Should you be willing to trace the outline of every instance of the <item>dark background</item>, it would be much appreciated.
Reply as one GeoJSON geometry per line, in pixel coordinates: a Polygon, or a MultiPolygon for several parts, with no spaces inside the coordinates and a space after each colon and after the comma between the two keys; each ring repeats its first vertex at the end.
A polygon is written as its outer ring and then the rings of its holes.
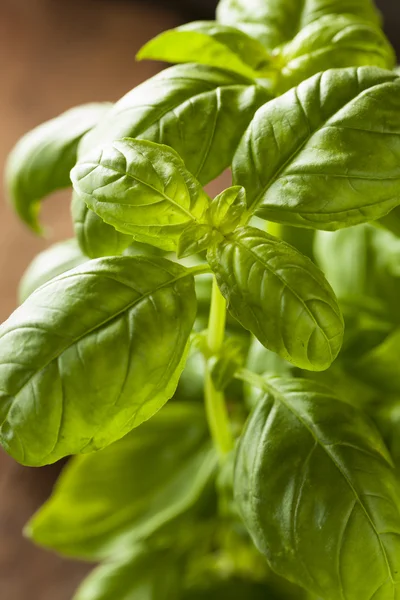
{"type": "MultiPolygon", "coordinates": [[[[76,104],[100,100],[116,100],[127,91],[160,69],[156,63],[135,63],[135,53],[148,40],[161,31],[189,20],[213,18],[214,0],[170,0],[166,2],[122,0],[0,0],[0,179],[7,154],[20,136],[31,128],[76,104]]],[[[0,600],[69,600],[77,584],[87,570],[88,566],[61,559],[38,549],[22,538],[21,531],[25,522],[49,494],[61,465],[40,469],[25,469],[0,452],[0,600]]],[[[20,224],[7,205],[0,188],[0,321],[6,318],[16,305],[16,288],[21,275],[35,254],[57,240],[66,238],[72,235],[69,213],[69,195],[63,191],[43,206],[43,218],[49,232],[46,239],[38,239],[20,224]]],[[[378,3],[386,16],[386,30],[400,53],[400,3],[396,0],[382,0],[378,3]]]]}

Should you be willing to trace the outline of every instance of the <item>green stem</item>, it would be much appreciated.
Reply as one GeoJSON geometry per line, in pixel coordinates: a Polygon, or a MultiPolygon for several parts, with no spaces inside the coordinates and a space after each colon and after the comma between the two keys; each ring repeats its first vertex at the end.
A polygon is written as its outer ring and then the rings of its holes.
{"type": "Polygon", "coordinates": [[[269,391],[273,388],[269,385],[267,380],[261,376],[253,372],[246,369],[242,369],[235,374],[235,378],[261,390],[269,391]]]}
{"type": "Polygon", "coordinates": [[[279,223],[268,221],[267,224],[267,233],[280,239],[282,237],[283,231],[283,226],[279,223]]]}
{"type": "MultiPolygon", "coordinates": [[[[206,363],[205,378],[205,403],[207,418],[212,438],[220,456],[221,461],[234,448],[234,439],[230,428],[230,424],[225,400],[224,393],[215,389],[212,379],[208,363],[206,363]]],[[[219,290],[214,277],[213,282],[211,304],[207,339],[209,348],[212,354],[218,354],[222,347],[224,339],[226,318],[226,302],[219,290]]]]}
{"type": "Polygon", "coordinates": [[[196,265],[198,266],[190,267],[189,269],[190,273],[194,276],[213,273],[212,272],[211,268],[207,265],[196,265]]]}

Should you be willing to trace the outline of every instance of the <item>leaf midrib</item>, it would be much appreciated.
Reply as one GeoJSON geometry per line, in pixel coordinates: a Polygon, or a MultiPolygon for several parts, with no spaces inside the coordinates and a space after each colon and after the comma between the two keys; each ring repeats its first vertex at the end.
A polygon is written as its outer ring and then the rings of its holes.
{"type": "MultiPolygon", "coordinates": [[[[0,425],[0,430],[7,420],[10,412],[14,405],[14,402],[20,394],[31,382],[37,374],[37,373],[42,371],[56,359],[57,359],[70,347],[74,345],[85,337],[98,329],[102,328],[110,322],[117,318],[141,302],[165,287],[171,286],[178,281],[187,277],[191,277],[190,273],[185,272],[180,275],[163,284],[155,289],[150,291],[131,302],[111,316],[106,318],[98,324],[85,331],[84,333],[69,341],[68,344],[56,353],[43,365],[38,368],[34,372],[14,395],[9,394],[9,397],[15,399],[11,401],[10,406],[3,420],[0,425]]],[[[72,274],[65,277],[58,278],[39,288],[40,291],[48,285],[54,282],[75,277],[77,274],[72,274]]],[[[96,273],[84,273],[83,275],[97,277],[96,273]]],[[[102,277],[106,277],[108,276],[102,273],[102,277]]],[[[13,330],[8,330],[11,332],[19,328],[17,327],[13,330]]],[[[113,279],[114,282],[118,280],[113,279]]]]}
{"type": "MultiPolygon", "coordinates": [[[[306,304],[293,288],[287,284],[277,272],[273,270],[270,266],[251,249],[241,242],[236,239],[238,238],[232,237],[230,241],[243,249],[248,252],[254,257],[256,261],[260,263],[274,276],[280,281],[282,285],[290,291],[304,308],[319,331],[321,331],[327,343],[329,350],[331,358],[332,360],[332,351],[330,341],[327,336],[325,332],[322,328],[317,322],[314,316],[309,308],[306,304]]],[[[340,315],[333,311],[338,318],[340,319],[340,315]]],[[[319,281],[318,283],[313,276],[313,280],[319,285],[319,281]]],[[[332,308],[330,304],[328,305],[332,308]]]]}
{"type": "Polygon", "coordinates": [[[394,588],[395,582],[387,553],[382,541],[379,533],[370,515],[362,502],[360,497],[355,488],[346,474],[342,469],[339,463],[334,456],[317,436],[304,420],[286,400],[284,394],[270,382],[263,387],[267,393],[272,393],[298,420],[309,433],[315,441],[326,453],[338,470],[350,488],[354,496],[356,501],[361,508],[372,528],[378,540],[387,568],[391,581],[394,588]]]}
{"type": "MultiPolygon", "coordinates": [[[[304,108],[303,104],[300,100],[297,87],[293,88],[292,94],[293,93],[300,109],[304,115],[309,129],[309,134],[305,139],[276,171],[274,175],[270,179],[262,188],[262,189],[249,206],[249,210],[256,211],[259,207],[260,202],[271,187],[277,181],[288,166],[301,152],[313,136],[326,127],[333,116],[344,109],[345,107],[354,102],[361,96],[372,89],[378,89],[384,86],[396,82],[396,77],[395,79],[372,85],[362,90],[355,96],[349,100],[338,109],[337,109],[315,129],[310,129],[310,121],[307,113],[304,108]]],[[[319,86],[323,75],[322,72],[319,76],[319,86]]],[[[253,129],[251,132],[251,139],[253,136],[253,129]]],[[[254,119],[251,125],[253,128],[254,119]]],[[[358,73],[359,68],[355,69],[358,73]]]]}
{"type": "MultiPolygon", "coordinates": [[[[90,175],[98,168],[106,169],[120,176],[120,178],[127,177],[150,189],[155,192],[176,208],[182,212],[192,220],[196,220],[192,214],[163,192],[159,190],[147,182],[144,181],[135,175],[125,172],[120,171],[111,166],[100,163],[91,163],[85,161],[84,165],[89,165],[94,166],[94,169],[92,170],[82,178],[79,180],[81,181],[86,177],[90,175]]],[[[96,188],[88,195],[93,196],[96,202],[103,203],[103,201],[95,196],[96,192],[103,187],[117,183],[114,181],[105,184],[96,188]]],[[[126,203],[121,203],[122,206],[136,206],[134,204],[126,203]]],[[[117,204],[120,202],[110,201],[104,203],[117,204]]],[[[117,147],[116,149],[121,152],[117,147]]]]}

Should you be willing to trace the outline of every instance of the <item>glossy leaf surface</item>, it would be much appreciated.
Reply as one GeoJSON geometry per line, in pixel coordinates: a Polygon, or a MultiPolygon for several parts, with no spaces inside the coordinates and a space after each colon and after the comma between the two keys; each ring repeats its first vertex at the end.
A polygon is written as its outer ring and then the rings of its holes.
{"type": "Polygon", "coordinates": [[[211,21],[198,21],[181,26],[163,33],[147,43],[139,52],[137,56],[138,60],[145,59],[161,60],[172,63],[194,63],[203,64],[228,70],[250,78],[262,77],[262,71],[268,68],[271,58],[262,45],[258,41],[239,30],[231,27],[227,27],[211,21]]]}
{"type": "Polygon", "coordinates": [[[89,130],[93,128],[104,114],[110,109],[111,105],[107,103],[101,104],[89,104],[74,108],[51,120],[39,126],[24,136],[16,145],[9,157],[6,169],[6,184],[11,203],[19,216],[30,228],[39,233],[41,229],[38,220],[40,201],[56,190],[70,186],[69,174],[76,161],[77,150],[80,140],[89,130]]]}
{"type": "Polygon", "coordinates": [[[206,214],[209,204],[209,199],[198,182],[189,172],[176,152],[169,147],[142,140],[124,139],[98,148],[81,159],[72,171],[71,176],[75,191],[86,204],[107,223],[124,233],[132,236],[138,241],[152,244],[166,250],[176,250],[179,237],[186,227],[194,222],[207,223],[206,214]]]}
{"type": "Polygon", "coordinates": [[[25,272],[21,280],[19,288],[19,302],[24,302],[32,292],[53,278],[65,272],[86,262],[88,259],[81,251],[75,239],[70,239],[65,241],[54,244],[36,256],[25,272]]]}
{"type": "Polygon", "coordinates": [[[307,258],[287,244],[257,229],[244,227],[227,237],[225,242],[209,249],[207,256],[221,290],[228,303],[229,310],[238,321],[255,335],[263,345],[299,367],[312,370],[323,370],[329,367],[339,352],[343,336],[343,321],[334,293],[320,270],[307,258]]]}
{"type": "Polygon", "coordinates": [[[332,68],[359,66],[374,66],[386,69],[391,69],[395,63],[395,53],[382,30],[374,25],[349,15],[327,15],[315,21],[300,31],[295,38],[277,50],[276,57],[282,67],[280,89],[286,90],[317,73],[332,68]]]}
{"type": "MultiPolygon", "coordinates": [[[[118,550],[132,547],[137,541],[148,539],[179,516],[193,510],[213,476],[216,465],[216,453],[211,447],[203,407],[199,404],[171,402],[148,422],[116,443],[97,453],[76,457],[65,469],[50,500],[42,507],[27,527],[27,533],[36,542],[63,554],[92,560],[96,560],[112,555],[118,550]]],[[[177,535],[176,526],[172,534],[177,535]]]]}
{"type": "Polygon", "coordinates": [[[226,189],[213,199],[208,212],[208,216],[211,223],[217,230],[224,234],[230,233],[242,224],[242,219],[245,220],[246,202],[246,194],[244,188],[238,186],[234,186],[226,189]]]}
{"type": "Polygon", "coordinates": [[[196,307],[193,278],[184,267],[164,259],[141,257],[115,257],[90,261],[52,280],[32,294],[0,328],[0,397],[1,417],[0,440],[6,451],[23,464],[36,465],[51,463],[66,455],[97,450],[118,439],[150,417],[173,395],[184,364],[187,341],[195,319],[196,307]]]}
{"type": "Polygon", "coordinates": [[[145,82],[130,92],[118,102],[93,131],[84,138],[80,150],[80,157],[96,147],[125,137],[145,139],[173,147],[179,154],[185,163],[188,170],[203,184],[210,182],[231,165],[234,153],[244,132],[258,107],[268,101],[271,97],[270,93],[247,78],[227,71],[200,65],[187,64],[171,67],[145,82]]]}
{"type": "Polygon", "coordinates": [[[338,400],[323,386],[305,380],[273,378],[267,382],[268,391],[263,401],[259,402],[249,421],[239,446],[235,474],[235,493],[242,515],[255,543],[277,573],[303,586],[326,600],[358,600],[362,599],[385,600],[398,597],[400,589],[399,559],[400,553],[400,503],[398,483],[388,452],[376,428],[364,413],[338,400]]]}
{"type": "Polygon", "coordinates": [[[124,234],[118,231],[113,227],[105,222],[84,203],[74,191],[72,199],[71,209],[75,235],[80,248],[83,253],[90,258],[99,258],[105,256],[119,256],[132,242],[132,236],[124,234]]]}
{"type": "Polygon", "coordinates": [[[257,112],[242,141],[234,160],[234,182],[246,188],[249,210],[266,219],[294,225],[326,230],[333,230],[380,218],[400,203],[400,79],[391,72],[368,67],[356,69],[342,69],[326,71],[313,77],[264,106],[257,112]]]}
{"type": "Polygon", "coordinates": [[[238,0],[221,0],[217,12],[217,18],[222,24],[236,26],[263,42],[269,48],[273,48],[293,38],[301,29],[325,15],[344,14],[351,14],[373,23],[380,22],[373,0],[238,0]]]}

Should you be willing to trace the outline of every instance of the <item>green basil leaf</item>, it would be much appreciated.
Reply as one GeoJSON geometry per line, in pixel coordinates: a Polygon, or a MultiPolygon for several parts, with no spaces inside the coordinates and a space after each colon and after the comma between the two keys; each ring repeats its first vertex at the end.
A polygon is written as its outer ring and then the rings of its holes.
{"type": "Polygon", "coordinates": [[[276,59],[282,65],[280,89],[284,91],[296,85],[314,74],[329,68],[335,68],[357,66],[374,66],[382,68],[392,69],[395,63],[395,54],[393,49],[383,32],[376,26],[351,15],[327,15],[310,24],[300,31],[295,38],[277,50],[276,59]]]}
{"type": "Polygon", "coordinates": [[[196,313],[196,305],[193,276],[182,266],[160,258],[122,256],[90,261],[54,279],[34,292],[0,328],[0,397],[1,415],[0,440],[4,448],[20,463],[34,466],[51,463],[66,455],[97,450],[118,439],[156,413],[175,391],[185,360],[185,351],[196,313]]]}
{"type": "Polygon", "coordinates": [[[204,358],[192,345],[188,357],[185,367],[183,371],[176,391],[175,398],[182,401],[189,402],[204,402],[204,388],[205,366],[204,358]]]}
{"type": "Polygon", "coordinates": [[[389,214],[380,219],[377,223],[377,225],[381,225],[388,230],[398,237],[400,237],[400,207],[396,207],[396,208],[392,210],[389,214]]]}
{"type": "Polygon", "coordinates": [[[323,370],[329,367],[339,352],[343,337],[343,320],[334,293],[320,270],[306,257],[284,242],[260,230],[245,226],[225,238],[225,242],[209,249],[207,257],[222,293],[228,302],[228,309],[244,328],[250,330],[263,345],[295,365],[308,370],[323,370]]]}
{"type": "Polygon", "coordinates": [[[220,351],[219,355],[212,357],[210,361],[210,371],[214,386],[219,391],[223,391],[232,381],[236,372],[244,365],[246,351],[248,346],[242,338],[232,337],[225,340],[220,351]]]}
{"type": "Polygon", "coordinates": [[[217,230],[224,234],[230,233],[236,229],[242,222],[246,209],[246,194],[245,189],[239,186],[235,186],[225,190],[213,199],[208,212],[208,216],[211,223],[217,230]]]}
{"type": "Polygon", "coordinates": [[[398,471],[399,473],[400,465],[400,402],[398,398],[394,401],[383,405],[377,404],[378,409],[374,411],[373,417],[386,443],[398,471]]]}
{"type": "Polygon", "coordinates": [[[89,104],[74,108],[51,120],[39,126],[24,136],[17,144],[10,154],[6,168],[6,184],[11,203],[22,221],[37,233],[42,232],[38,219],[41,200],[53,192],[71,185],[69,175],[71,168],[75,165],[78,145],[82,137],[97,124],[103,115],[110,109],[111,105],[107,103],[100,104],[89,104]]]}
{"type": "Polygon", "coordinates": [[[132,236],[127,235],[120,232],[110,225],[106,223],[81,200],[77,193],[73,192],[71,208],[74,230],[77,241],[82,252],[87,256],[91,258],[99,258],[105,256],[117,256],[123,253],[126,248],[132,243],[132,236]]]}
{"type": "Polygon", "coordinates": [[[327,388],[306,380],[273,378],[265,381],[266,396],[257,406],[249,421],[239,445],[235,473],[235,495],[246,525],[260,551],[266,556],[271,567],[279,574],[328,600],[343,598],[350,600],[370,599],[381,600],[395,597],[400,589],[400,574],[397,566],[400,553],[400,500],[398,484],[389,454],[375,426],[363,412],[335,398],[327,388]]]}
{"type": "Polygon", "coordinates": [[[177,153],[169,147],[142,140],[124,139],[98,148],[81,159],[70,173],[75,191],[82,200],[107,223],[138,241],[148,243],[166,250],[176,251],[179,237],[185,228],[194,222],[207,223],[206,214],[209,204],[209,199],[198,182],[188,171],[177,153]]]}
{"type": "Polygon", "coordinates": [[[259,40],[268,48],[273,48],[291,39],[304,27],[325,15],[344,14],[350,14],[376,24],[381,22],[372,0],[305,0],[301,1],[295,0],[220,0],[217,12],[217,18],[220,23],[237,27],[259,40]]]}
{"type": "MultiPolygon", "coordinates": [[[[282,358],[277,354],[266,348],[260,343],[256,337],[253,337],[248,354],[246,362],[246,368],[251,371],[260,375],[289,377],[293,376],[294,371],[293,366],[282,358]]],[[[244,394],[246,403],[248,407],[253,408],[260,398],[262,394],[258,388],[245,382],[244,389],[244,394]]]]}
{"type": "Polygon", "coordinates": [[[258,110],[241,143],[234,160],[234,183],[245,186],[249,211],[269,220],[318,229],[333,230],[381,218],[400,203],[400,179],[398,167],[400,155],[400,79],[391,72],[370,67],[329,70],[311,78],[258,110]]]}
{"type": "Polygon", "coordinates": [[[35,290],[55,277],[69,270],[82,264],[88,260],[86,256],[82,253],[75,239],[70,239],[65,241],[57,243],[53,245],[36,256],[25,272],[20,282],[18,295],[20,303],[24,302],[35,290]]]}
{"type": "Polygon", "coordinates": [[[210,182],[231,165],[234,153],[244,132],[258,107],[271,99],[271,94],[248,78],[223,70],[200,65],[189,64],[171,67],[145,82],[122,98],[97,126],[84,138],[80,147],[80,157],[100,145],[113,142],[124,137],[145,139],[173,147],[183,159],[187,168],[203,184],[210,182]]]}
{"type": "Polygon", "coordinates": [[[378,346],[368,352],[353,364],[353,368],[356,374],[364,381],[376,386],[379,390],[396,394],[400,394],[400,374],[399,367],[400,345],[400,330],[398,329],[392,333],[378,346]]]}
{"type": "Polygon", "coordinates": [[[371,262],[370,257],[370,242],[371,230],[369,226],[359,226],[333,232],[318,231],[315,236],[314,245],[314,254],[318,263],[332,286],[338,298],[355,297],[365,294],[369,291],[370,273],[371,262]]]}
{"type": "Polygon", "coordinates": [[[400,324],[400,317],[398,309],[398,299],[400,292],[400,240],[388,231],[368,225],[364,225],[335,232],[317,232],[315,238],[314,252],[317,260],[339,298],[347,321],[346,330],[350,321],[358,321],[357,328],[365,330],[373,328],[380,329],[384,332],[396,325],[400,324]]]}
{"type": "Polygon", "coordinates": [[[130,554],[115,558],[105,563],[93,571],[80,587],[73,600],[179,600],[182,574],[179,562],[170,550],[150,550],[138,545],[130,554]]]}
{"type": "Polygon", "coordinates": [[[211,21],[199,21],[187,24],[162,33],[142,47],[137,56],[138,60],[147,59],[160,60],[172,63],[185,63],[189,62],[203,64],[232,71],[250,78],[257,78],[262,76],[262,71],[267,70],[270,64],[271,58],[262,45],[258,41],[239,30],[231,27],[227,27],[211,21]]]}
{"type": "Polygon", "coordinates": [[[179,237],[176,250],[178,258],[184,258],[201,252],[207,249],[212,244],[215,239],[219,239],[220,237],[217,232],[208,225],[202,225],[194,221],[187,226],[179,237]]]}
{"type": "Polygon", "coordinates": [[[206,584],[202,587],[194,588],[186,590],[182,595],[182,600],[265,600],[280,600],[280,596],[275,594],[266,584],[243,580],[238,577],[233,577],[228,579],[213,582],[206,584]]]}
{"type": "MultiPolygon", "coordinates": [[[[65,555],[95,560],[104,558],[133,545],[139,541],[149,539],[178,517],[195,509],[213,478],[217,462],[216,452],[210,447],[208,430],[203,407],[199,404],[171,402],[155,416],[136,430],[98,453],[75,457],[66,467],[57,484],[52,496],[27,525],[27,533],[35,542],[65,555]]],[[[176,539],[178,534],[175,523],[172,534],[176,539]]]]}

